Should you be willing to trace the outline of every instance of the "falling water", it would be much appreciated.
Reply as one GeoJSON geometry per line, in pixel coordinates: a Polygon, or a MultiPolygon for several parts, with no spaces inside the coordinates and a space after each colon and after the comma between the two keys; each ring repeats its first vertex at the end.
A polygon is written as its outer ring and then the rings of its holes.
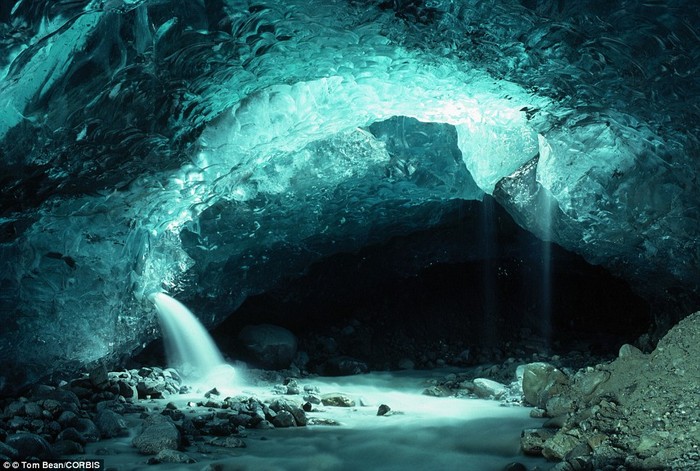
{"type": "Polygon", "coordinates": [[[486,194],[482,202],[481,225],[481,239],[480,244],[483,257],[482,272],[482,276],[484,327],[482,337],[487,344],[495,341],[497,328],[495,323],[498,309],[496,291],[496,238],[495,234],[496,228],[495,215],[494,210],[495,200],[486,194]]]}
{"type": "Polygon", "coordinates": [[[542,263],[541,268],[540,317],[540,333],[548,346],[551,339],[551,325],[552,311],[551,296],[552,288],[551,263],[552,223],[553,199],[545,189],[541,188],[538,194],[539,209],[541,217],[540,223],[541,233],[541,251],[542,263]]]}
{"type": "Polygon", "coordinates": [[[155,293],[150,298],[156,307],[164,339],[169,365],[176,367],[182,372],[185,377],[205,386],[213,386],[222,387],[231,385],[233,378],[233,368],[225,363],[224,359],[208,332],[190,310],[181,303],[164,293],[155,293]]]}

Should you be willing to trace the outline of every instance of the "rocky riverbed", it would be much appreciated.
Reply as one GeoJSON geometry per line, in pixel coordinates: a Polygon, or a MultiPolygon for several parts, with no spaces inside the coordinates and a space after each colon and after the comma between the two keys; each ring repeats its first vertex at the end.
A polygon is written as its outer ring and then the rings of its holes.
{"type": "MultiPolygon", "coordinates": [[[[42,461],[60,458],[104,460],[107,470],[145,469],[157,463],[160,469],[357,469],[358,463],[369,469],[413,469],[542,470],[700,470],[700,344],[700,312],[678,323],[648,355],[631,345],[622,345],[618,358],[579,368],[584,352],[561,356],[531,355],[525,358],[511,357],[500,363],[461,368],[375,373],[329,379],[292,370],[271,371],[237,368],[234,388],[209,387],[196,389],[171,368],[146,367],[110,372],[99,366],[73,380],[57,385],[37,385],[20,397],[0,399],[0,461],[42,461]]],[[[231,385],[230,378],[222,378],[222,384],[231,385]]]]}

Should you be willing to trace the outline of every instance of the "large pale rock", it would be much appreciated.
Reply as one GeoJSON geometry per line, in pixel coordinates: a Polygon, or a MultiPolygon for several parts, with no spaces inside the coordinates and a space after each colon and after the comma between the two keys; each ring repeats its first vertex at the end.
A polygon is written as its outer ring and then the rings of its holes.
{"type": "Polygon", "coordinates": [[[568,378],[559,370],[551,364],[540,362],[536,362],[524,366],[522,384],[524,399],[529,405],[545,408],[547,399],[560,390],[560,387],[568,383],[568,378]]]}
{"type": "Polygon", "coordinates": [[[498,399],[505,395],[507,391],[507,387],[501,383],[485,378],[477,378],[473,380],[474,388],[474,393],[481,398],[493,398],[498,399]]]}

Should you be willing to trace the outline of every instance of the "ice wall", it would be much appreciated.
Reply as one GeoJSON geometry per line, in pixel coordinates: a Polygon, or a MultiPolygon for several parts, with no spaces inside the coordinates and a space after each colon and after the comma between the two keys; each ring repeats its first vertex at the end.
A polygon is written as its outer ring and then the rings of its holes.
{"type": "Polygon", "coordinates": [[[156,333],[155,315],[146,295],[164,288],[188,303],[206,324],[217,323],[249,295],[272,287],[278,277],[298,274],[316,259],[438,224],[453,200],[492,194],[527,228],[623,275],[653,298],[696,299],[699,282],[697,163],[698,146],[697,11],[689,4],[557,2],[556,8],[544,2],[370,2],[296,1],[251,3],[243,1],[85,0],[70,2],[11,2],[0,9],[0,186],[0,322],[0,360],[9,365],[5,381],[21,381],[77,364],[126,355],[156,333]]]}

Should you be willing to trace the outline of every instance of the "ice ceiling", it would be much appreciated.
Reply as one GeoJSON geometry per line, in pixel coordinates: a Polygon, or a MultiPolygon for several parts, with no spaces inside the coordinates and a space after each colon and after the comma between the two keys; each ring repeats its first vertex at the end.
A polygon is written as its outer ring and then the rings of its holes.
{"type": "Polygon", "coordinates": [[[697,299],[700,274],[698,174],[700,19],[694,2],[650,1],[373,1],[79,0],[4,1],[0,7],[0,210],[0,362],[8,366],[1,381],[22,381],[73,365],[125,355],[154,335],[154,311],[146,296],[164,288],[186,302],[210,324],[222,320],[250,294],[262,292],[280,277],[298,273],[319,258],[438,224],[456,201],[493,195],[523,227],[625,277],[652,300],[680,305],[687,299],[697,299]]]}

